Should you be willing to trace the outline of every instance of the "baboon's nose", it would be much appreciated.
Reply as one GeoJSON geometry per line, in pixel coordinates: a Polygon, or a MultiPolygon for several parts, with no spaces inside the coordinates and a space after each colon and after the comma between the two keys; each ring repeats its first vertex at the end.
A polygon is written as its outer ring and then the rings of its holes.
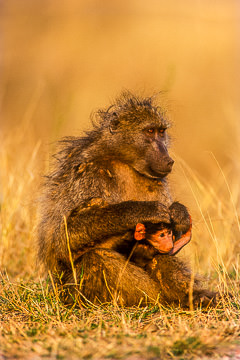
{"type": "Polygon", "coordinates": [[[168,166],[171,167],[173,166],[174,162],[174,160],[170,158],[168,162],[168,166]]]}

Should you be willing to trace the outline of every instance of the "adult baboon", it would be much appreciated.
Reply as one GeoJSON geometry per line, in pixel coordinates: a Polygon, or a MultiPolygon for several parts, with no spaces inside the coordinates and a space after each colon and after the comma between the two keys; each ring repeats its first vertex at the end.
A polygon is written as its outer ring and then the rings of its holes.
{"type": "Polygon", "coordinates": [[[189,291],[192,291],[194,301],[211,300],[215,295],[209,291],[202,289],[198,280],[192,281],[190,271],[177,257],[162,255],[155,249],[142,265],[139,256],[134,255],[135,243],[134,233],[137,224],[144,224],[146,231],[146,244],[148,237],[148,228],[155,224],[163,223],[170,224],[176,236],[189,232],[190,218],[185,206],[172,200],[166,177],[170,173],[174,162],[170,157],[167,150],[168,144],[167,130],[169,123],[163,110],[155,104],[152,98],[140,98],[124,92],[110,108],[97,112],[93,130],[87,133],[85,137],[69,137],[60,141],[61,149],[55,157],[55,162],[51,173],[46,179],[44,192],[41,202],[41,212],[38,230],[38,258],[52,274],[62,290],[65,301],[70,302],[77,298],[102,303],[114,300],[125,306],[153,303],[157,300],[161,303],[176,303],[185,306],[189,303],[189,291]]]}

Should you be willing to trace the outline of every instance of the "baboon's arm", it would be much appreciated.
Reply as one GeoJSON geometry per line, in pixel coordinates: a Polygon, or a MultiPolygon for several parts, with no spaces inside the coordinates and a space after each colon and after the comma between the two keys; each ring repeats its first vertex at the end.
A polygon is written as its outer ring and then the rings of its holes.
{"type": "Polygon", "coordinates": [[[134,230],[137,223],[142,222],[148,222],[157,223],[161,222],[170,223],[170,215],[167,207],[157,201],[146,202],[144,201],[127,201],[121,203],[109,205],[104,207],[93,206],[89,209],[84,210],[80,208],[73,210],[67,220],[67,228],[70,240],[70,243],[72,250],[77,251],[86,245],[92,246],[96,243],[100,243],[104,238],[123,233],[129,230],[134,230]]]}

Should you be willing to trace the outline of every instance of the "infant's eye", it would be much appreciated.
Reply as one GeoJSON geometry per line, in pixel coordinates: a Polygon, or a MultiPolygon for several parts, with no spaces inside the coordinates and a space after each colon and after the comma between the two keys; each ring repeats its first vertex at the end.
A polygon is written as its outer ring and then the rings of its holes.
{"type": "Polygon", "coordinates": [[[164,237],[165,236],[163,232],[162,234],[161,232],[160,237],[164,237]]]}

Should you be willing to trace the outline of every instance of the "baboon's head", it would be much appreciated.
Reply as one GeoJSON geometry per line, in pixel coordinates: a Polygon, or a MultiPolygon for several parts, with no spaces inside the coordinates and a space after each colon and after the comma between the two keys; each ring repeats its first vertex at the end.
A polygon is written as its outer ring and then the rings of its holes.
{"type": "Polygon", "coordinates": [[[121,97],[117,99],[116,103],[105,111],[98,111],[103,130],[104,146],[107,147],[112,156],[122,161],[127,163],[140,173],[148,177],[157,178],[164,178],[167,174],[171,172],[174,161],[169,155],[167,150],[168,142],[167,130],[169,123],[166,118],[165,113],[159,106],[154,106],[152,98],[139,98],[125,92],[121,97]]]}

